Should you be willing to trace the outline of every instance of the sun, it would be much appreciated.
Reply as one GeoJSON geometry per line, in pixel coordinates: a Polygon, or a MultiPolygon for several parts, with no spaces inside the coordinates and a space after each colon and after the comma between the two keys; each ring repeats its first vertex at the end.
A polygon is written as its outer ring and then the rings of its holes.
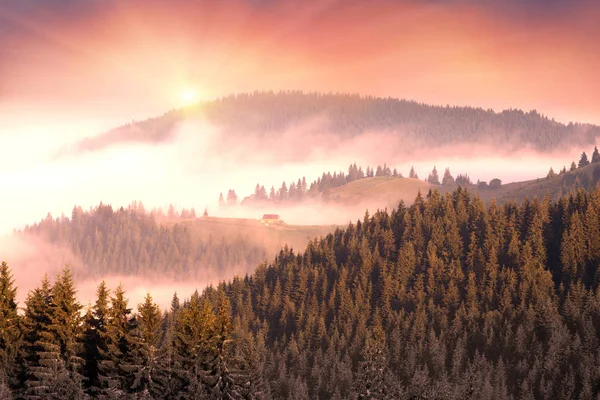
{"type": "Polygon", "coordinates": [[[192,88],[187,88],[189,89],[182,90],[180,93],[180,102],[181,100],[183,106],[190,106],[195,104],[199,102],[200,98],[199,94],[197,90],[192,88]]]}

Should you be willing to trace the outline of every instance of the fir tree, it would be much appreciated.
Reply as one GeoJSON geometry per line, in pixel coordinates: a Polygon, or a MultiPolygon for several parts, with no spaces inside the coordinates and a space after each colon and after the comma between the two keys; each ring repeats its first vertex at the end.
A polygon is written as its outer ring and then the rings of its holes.
{"type": "Polygon", "coordinates": [[[409,173],[409,178],[416,179],[418,179],[418,176],[415,171],[413,166],[412,165],[409,173]]]}
{"type": "MultiPolygon", "coordinates": [[[[51,287],[47,276],[45,276],[40,287],[29,293],[26,302],[26,309],[24,319],[24,358],[26,362],[26,368],[25,389],[22,398],[29,399],[59,399],[63,388],[62,382],[65,382],[64,388],[71,392],[70,395],[74,394],[73,381],[69,382],[69,372],[66,368],[61,353],[61,346],[53,331],[53,324],[57,320],[53,312],[57,310],[53,303],[54,291],[51,287]]],[[[78,398],[69,396],[69,398],[78,398]]]]}
{"type": "Polygon", "coordinates": [[[125,291],[122,285],[119,285],[111,298],[111,305],[108,312],[105,341],[106,341],[106,351],[100,349],[100,360],[98,365],[99,373],[99,379],[103,393],[107,395],[118,396],[122,396],[130,386],[133,381],[133,375],[137,372],[132,360],[135,343],[133,335],[135,327],[135,321],[131,316],[131,310],[128,306],[128,301],[125,297],[125,291]]]}
{"type": "Polygon", "coordinates": [[[104,281],[102,281],[96,290],[97,298],[93,307],[88,307],[88,311],[84,319],[84,332],[85,360],[84,375],[86,379],[85,385],[87,393],[92,396],[97,396],[101,391],[102,385],[99,376],[99,365],[102,361],[102,357],[106,355],[108,350],[107,345],[107,333],[106,328],[108,323],[109,313],[109,291],[104,281]]]}
{"type": "Polygon", "coordinates": [[[445,171],[442,181],[442,185],[447,186],[451,186],[455,184],[455,181],[450,172],[449,168],[446,168],[445,171]]]}
{"type": "Polygon", "coordinates": [[[58,277],[56,282],[52,289],[52,315],[50,328],[58,343],[62,360],[65,367],[68,372],[69,379],[64,381],[63,384],[68,384],[69,390],[73,390],[73,396],[80,396],[82,385],[82,372],[84,360],[80,356],[83,351],[83,342],[82,319],[80,312],[82,307],[77,301],[75,287],[70,269],[67,266],[58,277]]]}
{"type": "Polygon", "coordinates": [[[586,166],[590,164],[590,163],[587,156],[585,152],[583,152],[581,156],[580,160],[578,164],[578,167],[581,168],[586,166]]]}
{"type": "Polygon", "coordinates": [[[175,344],[176,354],[174,369],[185,377],[184,388],[188,396],[207,396],[211,393],[204,385],[202,381],[207,372],[207,361],[213,357],[215,349],[213,343],[214,338],[215,316],[211,306],[207,300],[201,298],[197,290],[191,297],[187,305],[181,311],[178,316],[175,344]]]}
{"type": "Polygon", "coordinates": [[[21,338],[21,322],[17,310],[17,304],[16,299],[17,289],[14,285],[14,280],[11,272],[6,262],[2,262],[0,266],[0,383],[6,384],[8,390],[9,386],[15,387],[17,383],[18,366],[17,364],[21,338]]]}
{"type": "Polygon", "coordinates": [[[595,146],[594,149],[591,162],[594,163],[600,162],[600,154],[597,148],[597,146],[595,146]]]}
{"type": "Polygon", "coordinates": [[[164,389],[162,386],[164,380],[162,376],[164,372],[161,367],[160,360],[159,345],[161,337],[161,331],[162,319],[160,309],[154,302],[150,294],[147,294],[143,303],[138,305],[137,328],[135,352],[133,355],[134,364],[138,366],[135,371],[135,376],[131,389],[137,392],[147,393],[155,398],[162,397],[164,389]]]}
{"type": "Polygon", "coordinates": [[[438,174],[435,165],[432,171],[429,175],[427,179],[427,182],[434,185],[439,185],[440,183],[438,174]]]}

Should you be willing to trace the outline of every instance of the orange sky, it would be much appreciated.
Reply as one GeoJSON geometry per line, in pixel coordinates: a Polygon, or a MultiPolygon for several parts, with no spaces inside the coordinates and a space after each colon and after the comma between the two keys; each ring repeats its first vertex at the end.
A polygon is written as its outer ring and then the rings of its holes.
{"type": "Polygon", "coordinates": [[[160,113],[178,105],[178,93],[191,85],[207,98],[251,90],[288,89],[353,92],[414,99],[435,104],[473,105],[486,107],[534,109],[563,121],[578,120],[600,123],[600,82],[597,65],[600,61],[600,7],[594,1],[526,0],[504,2],[504,7],[490,1],[309,1],[196,1],[134,0],[111,2],[88,1],[84,7],[65,0],[49,0],[46,8],[11,9],[1,0],[0,17],[9,22],[0,35],[0,73],[0,105],[17,104],[20,111],[36,106],[46,109],[73,110],[92,115],[117,116],[123,120],[160,113]]]}
{"type": "MultiPolygon", "coordinates": [[[[600,23],[600,2],[587,0],[374,0],[370,1],[160,0],[0,0],[0,147],[3,151],[0,175],[3,203],[12,212],[0,214],[0,234],[44,217],[48,211],[68,214],[76,203],[90,208],[101,201],[119,206],[141,199],[150,207],[173,204],[201,209],[217,200],[219,193],[235,187],[241,196],[249,195],[258,181],[268,186],[304,176],[311,180],[327,170],[345,169],[350,162],[397,164],[405,176],[412,162],[422,177],[427,174],[435,160],[380,160],[381,153],[365,154],[362,145],[337,157],[329,156],[302,164],[237,166],[231,154],[192,153],[190,149],[202,149],[203,141],[215,134],[211,126],[184,126],[175,142],[159,146],[127,146],[56,160],[52,157],[59,149],[124,123],[161,114],[181,104],[180,92],[192,88],[205,98],[256,90],[301,89],[307,91],[348,92],[413,99],[428,103],[536,110],[556,119],[600,123],[600,23]]],[[[580,148],[561,159],[538,159],[516,155],[508,167],[499,160],[469,160],[450,158],[438,162],[439,169],[449,165],[454,173],[471,172],[474,179],[491,179],[501,173],[502,180],[527,179],[543,175],[552,164],[556,169],[576,158],[580,148]]]]}

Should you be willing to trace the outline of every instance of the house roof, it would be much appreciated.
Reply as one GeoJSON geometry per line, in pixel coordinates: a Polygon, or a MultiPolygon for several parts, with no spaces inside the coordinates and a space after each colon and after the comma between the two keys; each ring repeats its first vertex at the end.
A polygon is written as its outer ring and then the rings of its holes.
{"type": "Polygon", "coordinates": [[[275,214],[264,214],[262,218],[263,219],[279,219],[279,215],[275,214]]]}

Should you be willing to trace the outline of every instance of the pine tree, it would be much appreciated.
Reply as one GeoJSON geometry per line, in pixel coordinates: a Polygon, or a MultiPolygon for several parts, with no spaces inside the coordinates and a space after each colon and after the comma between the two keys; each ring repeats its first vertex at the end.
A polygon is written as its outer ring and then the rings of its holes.
{"type": "Polygon", "coordinates": [[[449,168],[446,168],[445,171],[442,181],[442,185],[447,186],[451,186],[455,184],[455,181],[450,172],[449,168]]]}
{"type": "Polygon", "coordinates": [[[431,183],[429,184],[439,185],[440,183],[438,174],[435,165],[432,171],[429,175],[427,179],[427,182],[431,183]]]}
{"type": "Polygon", "coordinates": [[[585,152],[583,152],[580,159],[579,164],[578,162],[578,167],[581,168],[586,166],[590,164],[587,156],[585,152]]]}
{"type": "Polygon", "coordinates": [[[595,146],[594,149],[591,162],[594,163],[600,162],[600,154],[597,148],[597,146],[595,146]]]}
{"type": "Polygon", "coordinates": [[[577,166],[574,161],[573,161],[570,166],[570,170],[568,171],[575,171],[577,168],[577,166]]]}
{"type": "Polygon", "coordinates": [[[548,179],[552,178],[556,176],[556,174],[553,169],[552,167],[551,167],[547,175],[547,176],[548,179]]]}
{"type": "Polygon", "coordinates": [[[222,191],[219,196],[219,201],[218,199],[219,207],[222,208],[224,207],[228,204],[225,201],[222,191]]]}
{"type": "Polygon", "coordinates": [[[20,318],[17,311],[17,303],[16,301],[17,289],[14,285],[14,280],[9,267],[5,261],[0,266],[0,382],[12,387],[16,386],[17,382],[18,367],[17,362],[18,354],[21,339],[20,318]]]}
{"type": "Polygon", "coordinates": [[[84,361],[80,356],[83,350],[83,342],[82,319],[80,312],[82,308],[77,301],[75,287],[70,269],[66,267],[58,278],[52,290],[52,309],[53,307],[51,329],[58,340],[63,360],[71,381],[69,383],[75,391],[81,392],[82,380],[82,370],[84,361]]]}
{"type": "Polygon", "coordinates": [[[85,385],[87,393],[92,396],[97,396],[101,391],[102,385],[99,378],[99,365],[102,360],[102,356],[105,356],[108,350],[106,341],[107,337],[106,327],[108,322],[109,314],[109,291],[104,281],[102,281],[96,290],[97,298],[93,307],[89,307],[84,320],[84,334],[85,360],[84,375],[86,379],[85,385]]]}
{"type": "Polygon", "coordinates": [[[177,325],[181,308],[178,296],[174,292],[169,312],[164,314],[162,329],[164,333],[161,343],[161,354],[160,361],[162,372],[159,376],[154,378],[163,389],[163,394],[165,398],[176,398],[182,390],[185,380],[185,371],[177,367],[178,363],[178,359],[176,345],[176,339],[177,325]]]}
{"type": "Polygon", "coordinates": [[[179,314],[175,339],[176,358],[173,368],[185,375],[185,381],[183,386],[188,397],[197,398],[210,395],[210,391],[205,386],[202,380],[207,373],[207,361],[214,357],[214,340],[215,316],[211,305],[206,299],[202,299],[197,291],[191,297],[188,303],[179,314]]]}
{"type": "Polygon", "coordinates": [[[133,375],[136,371],[132,365],[133,361],[132,358],[135,342],[133,335],[135,327],[135,321],[131,316],[131,310],[128,306],[128,301],[125,297],[125,291],[122,285],[119,285],[111,298],[111,305],[109,309],[106,327],[105,342],[106,340],[106,351],[100,350],[100,360],[98,365],[99,371],[99,380],[104,394],[115,396],[122,396],[133,381],[133,375]]]}
{"type": "Polygon", "coordinates": [[[230,190],[228,191],[227,200],[227,206],[236,206],[238,203],[238,197],[234,190],[230,190]]]}
{"type": "Polygon", "coordinates": [[[55,289],[58,284],[51,288],[47,276],[43,279],[41,287],[36,289],[28,295],[26,302],[27,307],[24,318],[25,342],[24,350],[27,369],[27,373],[23,398],[28,399],[80,399],[82,394],[66,366],[64,357],[61,353],[61,339],[56,335],[57,308],[54,302],[55,289]]]}
{"type": "Polygon", "coordinates": [[[361,354],[362,361],[359,364],[359,369],[356,375],[353,388],[359,399],[391,399],[396,398],[392,387],[386,354],[385,334],[382,329],[380,320],[376,317],[375,325],[372,332],[368,334],[365,345],[362,349],[361,354]]]}
{"type": "Polygon", "coordinates": [[[409,178],[418,179],[418,176],[415,171],[413,166],[412,165],[409,173],[409,178]]]}
{"type": "Polygon", "coordinates": [[[131,389],[136,392],[140,392],[149,394],[155,398],[161,398],[164,392],[162,385],[165,379],[161,379],[164,372],[161,367],[160,360],[159,345],[161,337],[161,331],[162,319],[160,309],[154,302],[149,292],[145,298],[144,303],[138,305],[138,309],[136,337],[137,341],[133,356],[134,364],[140,367],[135,369],[135,377],[131,389]]]}
{"type": "Polygon", "coordinates": [[[233,378],[230,373],[225,357],[226,351],[226,346],[231,343],[231,335],[233,331],[230,319],[231,312],[229,301],[220,291],[219,296],[219,301],[218,312],[214,321],[212,333],[205,350],[206,357],[202,374],[202,382],[211,397],[220,399],[237,398],[241,396],[241,388],[235,385],[233,378]]]}

